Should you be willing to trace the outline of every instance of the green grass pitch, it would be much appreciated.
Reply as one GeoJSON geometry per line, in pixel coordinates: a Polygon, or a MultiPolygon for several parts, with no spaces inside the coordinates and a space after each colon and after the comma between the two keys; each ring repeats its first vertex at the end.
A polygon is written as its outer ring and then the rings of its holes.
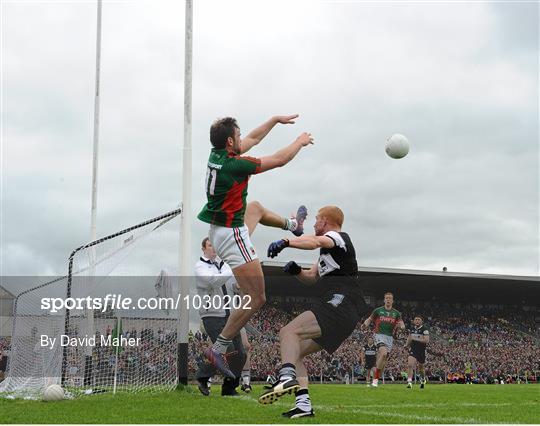
{"type": "Polygon", "coordinates": [[[375,389],[358,384],[355,385],[312,385],[309,391],[316,417],[292,420],[281,418],[281,413],[293,407],[294,397],[286,395],[273,405],[262,406],[255,400],[262,390],[262,386],[255,386],[253,394],[234,397],[220,397],[219,386],[213,386],[211,397],[203,397],[193,386],[186,390],[163,393],[145,394],[103,394],[84,396],[77,399],[52,402],[0,399],[0,413],[1,423],[178,423],[395,423],[540,423],[540,385],[428,385],[423,391],[417,386],[411,390],[402,385],[385,385],[375,389]]]}

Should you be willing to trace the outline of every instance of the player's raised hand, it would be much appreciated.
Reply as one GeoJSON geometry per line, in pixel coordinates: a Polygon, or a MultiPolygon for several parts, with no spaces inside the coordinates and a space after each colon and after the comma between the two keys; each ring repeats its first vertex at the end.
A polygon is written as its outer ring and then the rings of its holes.
{"type": "Polygon", "coordinates": [[[268,257],[273,258],[277,256],[283,249],[289,246],[289,241],[285,239],[282,239],[271,243],[268,248],[267,255],[268,257]]]}
{"type": "Polygon", "coordinates": [[[311,135],[311,133],[304,132],[295,140],[300,143],[304,147],[310,144],[313,144],[313,138],[311,135]]]}
{"type": "Polygon", "coordinates": [[[276,116],[275,118],[277,122],[277,123],[284,124],[293,124],[296,122],[294,121],[297,117],[298,119],[299,114],[294,114],[292,115],[288,115],[276,116]]]}

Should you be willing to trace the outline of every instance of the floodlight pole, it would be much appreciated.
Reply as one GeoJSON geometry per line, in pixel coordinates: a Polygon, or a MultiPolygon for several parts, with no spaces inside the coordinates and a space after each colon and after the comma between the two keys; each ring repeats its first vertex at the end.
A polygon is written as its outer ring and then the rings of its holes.
{"type": "MultiPolygon", "coordinates": [[[[192,152],[191,146],[192,132],[192,69],[193,13],[193,0],[186,0],[185,5],[185,50],[184,73],[184,126],[182,183],[183,193],[180,239],[180,292],[182,299],[189,294],[189,277],[193,275],[190,255],[191,245],[191,186],[192,152]]],[[[185,386],[188,382],[187,360],[188,356],[189,308],[185,302],[180,304],[179,315],[179,320],[177,328],[178,360],[178,383],[185,386]]]]}

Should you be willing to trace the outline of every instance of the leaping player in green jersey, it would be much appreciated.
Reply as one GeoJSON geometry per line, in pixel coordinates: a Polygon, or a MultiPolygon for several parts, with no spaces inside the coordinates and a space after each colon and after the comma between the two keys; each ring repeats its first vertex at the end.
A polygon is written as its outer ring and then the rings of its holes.
{"type": "Polygon", "coordinates": [[[405,326],[400,312],[393,308],[393,303],[394,299],[392,293],[388,292],[384,294],[384,305],[375,309],[370,316],[364,322],[361,326],[362,330],[367,330],[373,321],[375,327],[374,332],[374,339],[377,349],[376,367],[372,387],[378,387],[378,380],[382,375],[393,345],[393,337],[397,329],[405,330],[405,326]]]}
{"type": "Polygon", "coordinates": [[[227,363],[226,354],[232,345],[232,340],[265,302],[264,276],[259,260],[250,238],[257,224],[289,230],[296,236],[303,235],[303,223],[307,215],[306,206],[300,206],[295,217],[289,219],[268,210],[257,201],[246,203],[248,182],[251,175],[265,172],[283,166],[292,160],[304,146],[314,143],[310,133],[302,133],[294,142],[272,155],[259,158],[242,156],[265,137],[276,124],[293,124],[298,115],[273,117],[252,131],[242,140],[239,126],[234,118],[228,117],[215,121],[210,128],[210,139],[212,148],[207,165],[206,184],[207,203],[197,217],[210,225],[209,238],[219,257],[230,266],[242,293],[250,298],[249,305],[232,311],[225,326],[213,345],[205,351],[205,355],[212,364],[226,376],[234,377],[227,363]]]}

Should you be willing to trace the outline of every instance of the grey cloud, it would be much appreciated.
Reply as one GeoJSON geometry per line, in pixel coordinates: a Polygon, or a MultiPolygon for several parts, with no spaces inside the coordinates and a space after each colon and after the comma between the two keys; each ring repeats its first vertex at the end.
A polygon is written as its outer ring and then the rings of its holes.
{"type": "Polygon", "coordinates": [[[513,1],[507,2],[492,2],[488,3],[490,8],[494,13],[496,23],[499,27],[500,31],[495,32],[497,41],[508,53],[517,52],[521,53],[525,50],[538,54],[539,16],[539,2],[513,1]]]}
{"type": "MultiPolygon", "coordinates": [[[[311,228],[317,207],[327,204],[339,204],[346,213],[346,228],[358,246],[359,263],[366,266],[436,268],[445,260],[453,270],[538,274],[538,62],[530,7],[494,4],[406,4],[393,7],[387,4],[289,2],[285,16],[272,2],[198,2],[195,9],[193,113],[193,190],[192,261],[199,257],[199,242],[208,227],[194,217],[205,202],[203,189],[209,125],[217,116],[237,116],[244,134],[275,113],[302,113],[296,126],[279,126],[250,154],[258,156],[273,153],[306,129],[314,134],[317,144],[302,151],[289,166],[252,178],[248,199],[257,199],[276,212],[288,214],[302,202],[312,210],[307,225],[311,228]],[[384,155],[384,140],[396,131],[410,138],[411,152],[405,160],[393,161],[384,155]],[[524,16],[526,21],[521,32],[514,34],[524,16]]],[[[5,94],[3,157],[3,274],[62,273],[69,252],[89,238],[95,7],[56,4],[47,14],[49,4],[6,4],[3,89],[5,94]]],[[[104,4],[98,232],[102,236],[174,208],[181,197],[183,90],[183,8],[166,2],[104,4]]],[[[168,229],[164,245],[151,241],[134,257],[153,264],[174,262],[177,233],[168,229]]],[[[253,238],[261,259],[269,242],[286,234],[282,231],[259,227],[253,238]]],[[[317,253],[288,251],[287,256],[312,262],[317,253]]]]}

